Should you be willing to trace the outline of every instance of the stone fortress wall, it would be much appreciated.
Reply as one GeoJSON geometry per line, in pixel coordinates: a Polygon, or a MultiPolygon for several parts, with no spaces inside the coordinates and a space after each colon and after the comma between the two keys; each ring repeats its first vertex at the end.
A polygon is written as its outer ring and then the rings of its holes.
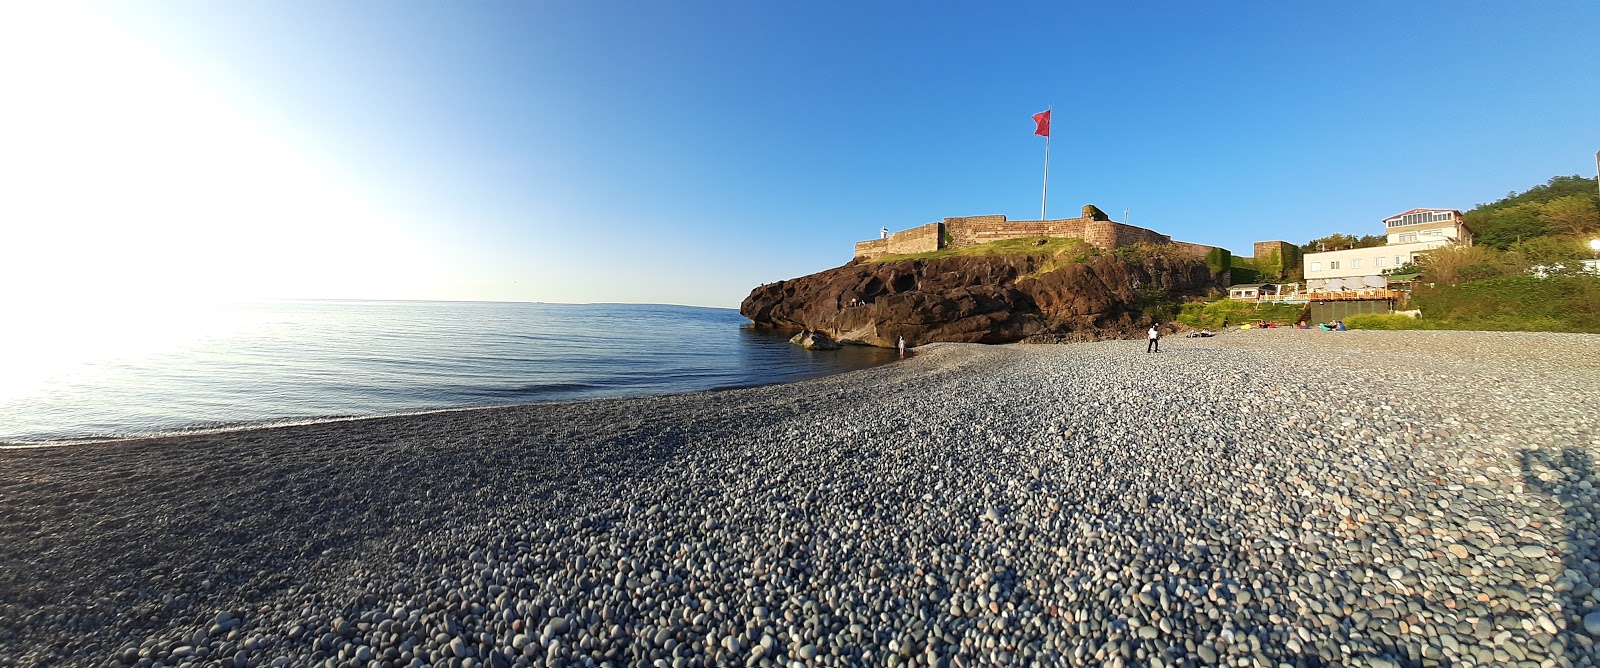
{"type": "Polygon", "coordinates": [[[1172,240],[1169,236],[1147,229],[1111,221],[1105,213],[1093,205],[1085,205],[1081,217],[1065,219],[1009,221],[1002,215],[945,218],[941,221],[890,234],[888,238],[861,242],[855,245],[856,260],[866,260],[888,255],[930,252],[947,248],[963,248],[1001,240],[1030,237],[1060,237],[1081,239],[1097,248],[1108,250],[1138,243],[1175,244],[1202,258],[1214,247],[1172,240]]]}
{"type": "Polygon", "coordinates": [[[931,252],[941,249],[941,239],[945,223],[931,223],[891,234],[886,238],[856,243],[856,258],[868,259],[882,256],[931,252]]]}
{"type": "Polygon", "coordinates": [[[1299,268],[1302,254],[1297,245],[1281,240],[1255,242],[1253,250],[1256,268],[1261,274],[1263,279],[1282,280],[1299,268]]]}

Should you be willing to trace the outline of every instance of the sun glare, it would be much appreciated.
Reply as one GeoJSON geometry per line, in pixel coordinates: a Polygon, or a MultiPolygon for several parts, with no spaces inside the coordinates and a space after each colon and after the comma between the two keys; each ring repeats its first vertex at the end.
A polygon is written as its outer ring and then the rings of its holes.
{"type": "Polygon", "coordinates": [[[87,380],[118,364],[135,362],[156,355],[177,351],[203,340],[242,334],[266,322],[260,313],[216,303],[104,301],[62,302],[38,305],[0,331],[0,407],[12,400],[27,397],[52,385],[87,380]]]}
{"type": "Polygon", "coordinates": [[[408,224],[318,156],[295,145],[300,139],[260,121],[261,116],[212,88],[153,45],[83,7],[59,3],[13,3],[0,10],[0,79],[8,81],[8,103],[0,107],[0,286],[9,309],[30,306],[37,311],[68,300],[92,301],[306,297],[399,298],[426,295],[439,273],[427,249],[408,224]]]}

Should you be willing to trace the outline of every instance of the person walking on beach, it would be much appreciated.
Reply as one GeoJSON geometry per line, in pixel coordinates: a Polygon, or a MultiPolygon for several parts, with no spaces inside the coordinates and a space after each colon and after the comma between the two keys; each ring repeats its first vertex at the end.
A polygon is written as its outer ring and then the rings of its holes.
{"type": "Polygon", "coordinates": [[[1153,323],[1148,331],[1147,354],[1151,352],[1159,353],[1159,334],[1158,324],[1153,323]]]}

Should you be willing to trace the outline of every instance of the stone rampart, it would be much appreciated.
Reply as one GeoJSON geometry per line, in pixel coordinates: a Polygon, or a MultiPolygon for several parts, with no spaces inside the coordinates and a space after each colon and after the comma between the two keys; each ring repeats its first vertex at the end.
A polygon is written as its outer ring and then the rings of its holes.
{"type": "Polygon", "coordinates": [[[1090,244],[1104,250],[1112,250],[1119,247],[1140,243],[1165,244],[1172,242],[1170,237],[1147,229],[1109,221],[1090,220],[1086,222],[1082,238],[1090,244]]]}
{"type": "Polygon", "coordinates": [[[1009,221],[1002,215],[966,217],[945,218],[943,222],[948,235],[951,248],[969,247],[1001,240],[1028,237],[1061,237],[1084,238],[1084,220],[1075,218],[1070,219],[1019,221],[1009,221]]]}
{"type": "Polygon", "coordinates": [[[1188,242],[1178,241],[1172,241],[1171,244],[1191,256],[1204,259],[1210,252],[1216,249],[1216,247],[1188,242]]]}
{"type": "Polygon", "coordinates": [[[1263,278],[1283,279],[1294,273],[1300,267],[1301,253],[1298,246],[1288,242],[1275,240],[1255,242],[1253,246],[1255,268],[1260,272],[1263,278]]]}
{"type": "Polygon", "coordinates": [[[1012,221],[1001,215],[954,217],[892,234],[886,239],[858,242],[855,247],[856,259],[871,259],[887,255],[930,252],[947,248],[963,248],[1002,240],[1033,237],[1078,238],[1102,250],[1113,250],[1120,247],[1141,243],[1181,245],[1188,253],[1204,258],[1214,247],[1174,241],[1169,236],[1144,228],[1111,221],[1101,210],[1092,205],[1086,205],[1080,218],[1012,221]]]}
{"type": "Polygon", "coordinates": [[[890,234],[887,238],[860,242],[855,244],[855,258],[860,259],[869,259],[889,255],[920,253],[936,251],[942,248],[942,223],[932,223],[890,234]]]}

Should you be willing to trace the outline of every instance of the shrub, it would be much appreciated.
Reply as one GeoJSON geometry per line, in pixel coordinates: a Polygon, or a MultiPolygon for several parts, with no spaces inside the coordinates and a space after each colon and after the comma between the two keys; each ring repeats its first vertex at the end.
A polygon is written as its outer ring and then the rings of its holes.
{"type": "Polygon", "coordinates": [[[1448,246],[1421,253],[1418,263],[1422,267],[1425,281],[1452,284],[1494,277],[1517,272],[1511,266],[1510,259],[1500,252],[1486,246],[1448,246]]]}
{"type": "Polygon", "coordinates": [[[1141,299],[1141,309],[1145,316],[1157,322],[1170,322],[1178,318],[1182,307],[1177,298],[1169,292],[1152,285],[1148,285],[1142,290],[1141,299]]]}
{"type": "Polygon", "coordinates": [[[1191,302],[1182,304],[1175,320],[1192,328],[1201,329],[1220,329],[1224,327],[1263,320],[1284,324],[1291,324],[1298,321],[1306,309],[1299,305],[1273,304],[1259,304],[1228,299],[1222,299],[1211,302],[1191,302]]]}
{"type": "Polygon", "coordinates": [[[1407,262],[1399,266],[1382,270],[1382,275],[1389,276],[1414,274],[1418,274],[1422,271],[1415,262],[1407,262]]]}
{"type": "Polygon", "coordinates": [[[1421,309],[1431,328],[1506,331],[1552,331],[1600,333],[1600,277],[1581,275],[1555,275],[1545,278],[1523,275],[1502,277],[1463,283],[1454,286],[1442,285],[1418,288],[1412,295],[1412,305],[1421,309]]]}
{"type": "Polygon", "coordinates": [[[1342,318],[1349,329],[1396,330],[1429,329],[1428,323],[1418,319],[1396,314],[1357,314],[1342,318]]]}

